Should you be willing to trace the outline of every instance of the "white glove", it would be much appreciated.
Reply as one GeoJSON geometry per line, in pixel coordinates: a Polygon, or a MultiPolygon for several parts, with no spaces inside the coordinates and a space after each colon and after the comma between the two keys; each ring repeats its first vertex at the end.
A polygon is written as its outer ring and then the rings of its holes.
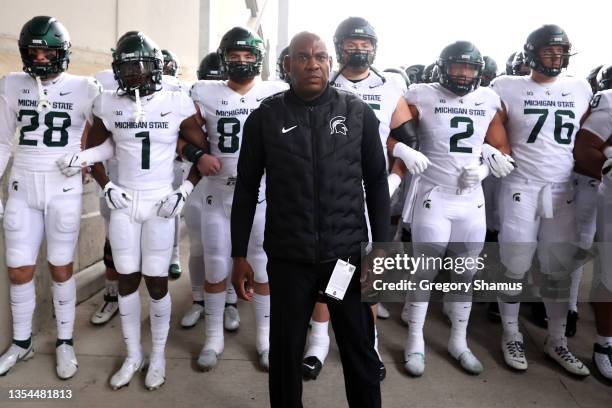
{"type": "Polygon", "coordinates": [[[489,144],[486,143],[482,145],[482,156],[484,161],[488,166],[493,175],[498,178],[504,177],[510,174],[516,166],[514,161],[511,156],[505,154],[489,144]]]}
{"type": "Polygon", "coordinates": [[[81,172],[81,167],[83,167],[91,165],[97,162],[101,162],[109,159],[113,157],[115,152],[115,145],[111,138],[107,138],[102,144],[82,151],[74,154],[67,154],[57,159],[56,163],[63,174],[68,177],[73,176],[81,172]]]}
{"type": "Polygon", "coordinates": [[[392,197],[394,193],[397,189],[401,183],[401,179],[398,174],[392,173],[388,176],[389,195],[392,197]]]}
{"type": "Polygon", "coordinates": [[[4,207],[2,203],[2,201],[0,201],[0,217],[1,219],[4,215],[4,207]]]}
{"type": "Polygon", "coordinates": [[[602,175],[610,180],[612,180],[612,158],[608,158],[604,163],[602,167],[602,175]]]}
{"type": "Polygon", "coordinates": [[[484,164],[472,164],[463,167],[462,172],[459,177],[459,183],[460,191],[462,190],[471,188],[481,182],[488,175],[490,170],[488,166],[484,164]]]}
{"type": "Polygon", "coordinates": [[[194,188],[193,184],[189,181],[185,180],[180,187],[161,200],[159,209],[158,210],[158,215],[165,218],[172,218],[181,213],[182,209],[187,198],[194,188]]]}
{"type": "Polygon", "coordinates": [[[110,180],[104,187],[104,194],[108,207],[112,210],[123,209],[128,207],[129,203],[132,199],[123,189],[116,185],[110,180]]]}
{"type": "Polygon", "coordinates": [[[70,177],[75,175],[81,172],[81,167],[79,153],[73,154],[67,154],[59,158],[55,161],[60,170],[66,177],[70,177]]]}
{"type": "Polygon", "coordinates": [[[431,163],[427,157],[421,153],[409,147],[402,143],[396,143],[393,150],[393,156],[402,160],[405,164],[408,170],[412,174],[419,174],[425,171],[425,170],[431,163]]]}

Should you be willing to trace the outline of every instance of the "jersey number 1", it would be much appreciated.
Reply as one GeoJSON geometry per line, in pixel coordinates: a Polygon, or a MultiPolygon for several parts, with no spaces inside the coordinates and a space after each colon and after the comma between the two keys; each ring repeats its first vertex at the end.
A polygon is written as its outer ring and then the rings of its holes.
{"type": "Polygon", "coordinates": [[[148,131],[144,131],[142,132],[135,133],[135,137],[142,138],[141,159],[141,169],[150,169],[150,140],[148,131]]]}

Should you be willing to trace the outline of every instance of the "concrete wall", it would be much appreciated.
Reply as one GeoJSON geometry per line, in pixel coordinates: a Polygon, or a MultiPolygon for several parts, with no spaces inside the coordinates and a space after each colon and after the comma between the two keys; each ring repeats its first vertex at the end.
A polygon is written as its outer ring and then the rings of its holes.
{"type": "MultiPolygon", "coordinates": [[[[15,0],[0,0],[0,76],[12,71],[21,71],[22,67],[16,41],[23,24],[35,15],[51,15],[59,19],[71,33],[72,53],[69,72],[81,75],[91,75],[110,66],[111,58],[110,51],[119,36],[130,30],[140,30],[151,36],[161,47],[170,49],[177,54],[182,64],[181,75],[183,80],[193,80],[201,57],[216,49],[223,34],[230,28],[237,25],[249,26],[254,29],[259,22],[262,26],[260,31],[269,42],[269,47],[274,53],[278,2],[287,0],[102,0],[93,1],[73,0],[30,0],[26,2],[15,0]],[[264,19],[248,7],[253,6],[259,13],[264,12],[264,19]]],[[[84,201],[81,228],[75,261],[75,267],[79,302],[102,288],[104,267],[101,262],[104,233],[103,221],[100,217],[95,183],[87,183],[84,188],[84,201]]],[[[38,259],[36,276],[37,300],[34,327],[35,333],[41,325],[53,324],[52,318],[51,281],[46,261],[44,242],[38,259]]],[[[0,352],[9,344],[11,337],[10,309],[8,300],[9,286],[5,271],[3,231],[0,224],[0,352]]],[[[6,203],[6,177],[3,177],[1,200],[6,203]]],[[[274,73],[275,55],[270,55],[272,75],[274,73]]],[[[11,171],[8,167],[5,174],[11,171]]]]}

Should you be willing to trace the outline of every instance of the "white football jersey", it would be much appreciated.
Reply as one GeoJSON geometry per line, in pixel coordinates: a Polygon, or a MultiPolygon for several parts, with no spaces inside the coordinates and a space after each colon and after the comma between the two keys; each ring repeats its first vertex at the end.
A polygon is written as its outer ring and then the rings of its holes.
{"type": "Polygon", "coordinates": [[[19,128],[19,133],[13,165],[35,171],[59,171],[54,161],[67,153],[75,153],[81,151],[81,139],[86,123],[92,123],[92,103],[101,91],[100,85],[91,77],[79,76],[63,73],[54,80],[43,82],[42,86],[44,94],[40,97],[36,80],[26,73],[10,73],[0,80],[0,94],[5,98],[8,117],[6,132],[12,135],[19,128]],[[49,108],[38,110],[38,103],[40,99],[49,101],[49,108]]]}
{"type": "Polygon", "coordinates": [[[221,161],[222,169],[217,173],[216,178],[237,177],[237,164],[241,143],[242,133],[245,121],[251,112],[260,106],[261,101],[270,96],[288,89],[288,84],[277,81],[261,81],[257,80],[252,88],[244,96],[229,88],[227,81],[199,81],[194,84],[191,91],[191,96],[198,105],[205,122],[211,153],[221,161]]]}
{"type": "MultiPolygon", "coordinates": [[[[105,91],[114,91],[118,89],[118,84],[115,78],[114,73],[112,69],[108,69],[98,72],[95,76],[96,80],[100,83],[105,91]]],[[[175,77],[167,75],[162,75],[162,89],[168,91],[182,91],[187,94],[189,93],[189,89],[181,82],[175,77]]]]}
{"type": "Polygon", "coordinates": [[[587,110],[592,95],[591,88],[585,80],[571,77],[560,77],[551,83],[541,84],[532,80],[530,76],[500,76],[491,83],[491,88],[500,95],[508,117],[506,127],[513,157],[517,167],[509,177],[516,177],[543,182],[563,183],[571,180],[574,163],[573,150],[576,134],[580,127],[580,121],[587,110]]]}
{"type": "MultiPolygon", "coordinates": [[[[389,135],[391,119],[399,100],[407,91],[406,83],[399,74],[393,73],[381,73],[385,78],[385,82],[378,76],[371,71],[369,76],[361,81],[355,82],[348,80],[341,73],[331,85],[337,88],[356,94],[371,107],[379,121],[379,131],[382,144],[385,152],[387,139],[389,135]]],[[[330,75],[330,80],[336,76],[335,72],[330,75]]]]}
{"type": "MultiPolygon", "coordinates": [[[[592,133],[605,142],[609,140],[612,135],[612,89],[609,89],[596,93],[591,102],[591,111],[583,126],[584,129],[592,133]]],[[[612,186],[612,181],[607,177],[602,177],[602,181],[608,188],[612,186]]],[[[609,193],[610,189],[606,189],[605,192],[609,193]]]]}
{"type": "Polygon", "coordinates": [[[139,122],[135,121],[136,104],[129,96],[118,96],[116,92],[104,91],[94,102],[93,112],[96,117],[100,118],[111,135],[115,144],[115,157],[118,163],[118,184],[128,188],[138,190],[161,188],[171,185],[174,178],[174,162],[176,147],[180,126],[183,120],[196,113],[195,106],[189,97],[180,91],[162,91],[141,98],[144,120],[139,122]]]}
{"type": "Polygon", "coordinates": [[[431,84],[416,84],[410,87],[406,93],[405,97],[409,105],[415,106],[419,114],[419,120],[417,130],[419,138],[419,150],[431,161],[431,165],[422,173],[422,177],[437,185],[455,188],[459,186],[459,177],[464,166],[480,163],[481,149],[489,126],[495,115],[502,108],[499,96],[486,87],[480,87],[464,96],[458,96],[437,83],[431,84]]]}
{"type": "Polygon", "coordinates": [[[591,111],[588,117],[584,123],[583,128],[596,135],[604,142],[608,140],[612,134],[612,89],[596,93],[591,102],[591,111]]]}

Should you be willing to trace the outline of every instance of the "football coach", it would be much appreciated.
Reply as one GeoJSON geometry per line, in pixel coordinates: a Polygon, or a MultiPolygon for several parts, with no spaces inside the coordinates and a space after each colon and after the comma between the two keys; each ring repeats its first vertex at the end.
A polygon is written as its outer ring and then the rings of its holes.
{"type": "Polygon", "coordinates": [[[265,99],[245,122],[231,217],[231,229],[234,285],[241,299],[250,300],[254,274],[246,257],[261,179],[265,170],[267,207],[264,237],[264,248],[268,258],[267,268],[271,297],[270,320],[269,392],[271,407],[302,407],[302,362],[309,320],[316,300],[327,302],[342,362],[347,399],[350,407],[380,407],[379,359],[374,349],[374,321],[369,305],[360,301],[361,242],[368,242],[365,205],[368,211],[373,242],[384,242],[387,236],[390,214],[389,194],[383,150],[379,135],[379,123],[372,110],[357,96],[334,89],[327,84],[332,63],[325,44],[315,33],[301,32],[293,38],[283,64],[290,77],[290,90],[265,99]],[[357,268],[341,301],[324,294],[333,270],[349,271],[346,261],[357,268]]]}

